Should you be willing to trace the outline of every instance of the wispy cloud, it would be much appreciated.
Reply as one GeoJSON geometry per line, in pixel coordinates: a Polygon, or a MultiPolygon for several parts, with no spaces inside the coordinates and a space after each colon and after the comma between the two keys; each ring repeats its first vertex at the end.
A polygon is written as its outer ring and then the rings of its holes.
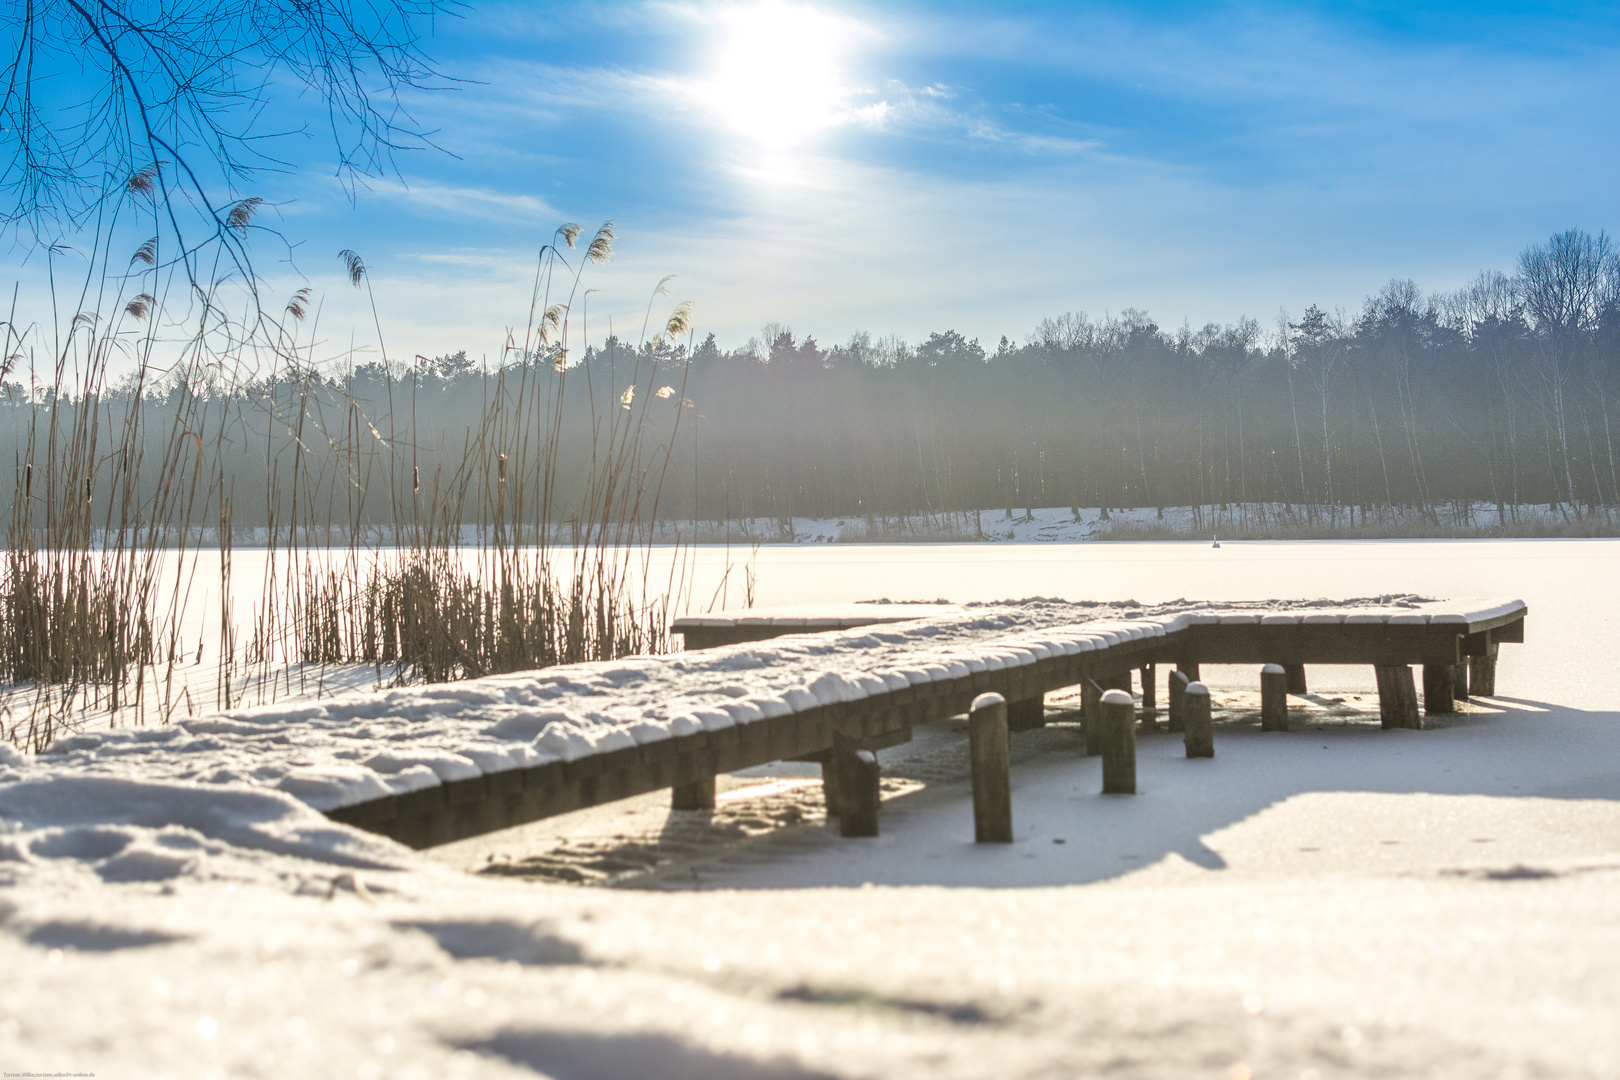
{"type": "Polygon", "coordinates": [[[558,211],[546,201],[533,195],[507,192],[491,188],[450,186],[420,181],[381,180],[368,185],[371,195],[385,200],[406,204],[417,209],[437,212],[460,219],[468,218],[529,225],[555,223],[562,219],[558,211]]]}

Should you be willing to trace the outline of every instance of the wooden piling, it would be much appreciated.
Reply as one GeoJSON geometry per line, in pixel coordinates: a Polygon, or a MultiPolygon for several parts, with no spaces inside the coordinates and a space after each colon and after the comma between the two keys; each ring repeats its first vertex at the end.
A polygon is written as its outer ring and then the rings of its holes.
{"type": "Polygon", "coordinates": [[[1449,663],[1440,664],[1424,664],[1422,668],[1424,703],[1424,711],[1426,715],[1441,715],[1454,713],[1454,692],[1455,664],[1449,663]]]}
{"type": "Polygon", "coordinates": [[[1082,685],[1082,727],[1085,735],[1086,751],[1087,756],[1096,756],[1102,752],[1102,740],[1101,701],[1104,691],[1094,679],[1086,678],[1082,685]]]}
{"type": "Polygon", "coordinates": [[[1208,689],[1200,682],[1191,682],[1184,688],[1183,713],[1185,726],[1184,739],[1187,758],[1214,757],[1211,702],[1208,689]]]}
{"type": "Polygon", "coordinates": [[[843,837],[869,837],[878,835],[878,812],[880,800],[880,776],[876,755],[872,751],[837,748],[830,753],[838,773],[837,788],[841,805],[840,832],[843,837]]]}
{"type": "Polygon", "coordinates": [[[1498,644],[1491,640],[1486,646],[1486,654],[1471,657],[1469,679],[1472,695],[1484,697],[1494,697],[1496,693],[1495,681],[1498,644]]]}
{"type": "Polygon", "coordinates": [[[839,766],[832,752],[821,755],[821,770],[826,817],[830,820],[841,817],[843,812],[843,803],[841,791],[839,787],[839,766]]]}
{"type": "Polygon", "coordinates": [[[672,810],[713,810],[716,805],[716,777],[711,777],[704,779],[672,787],[672,810]]]}
{"type": "Polygon", "coordinates": [[[1469,676],[1470,672],[1470,663],[1465,660],[1454,665],[1453,690],[1455,700],[1462,701],[1467,701],[1470,696],[1469,676]]]}
{"type": "Polygon", "coordinates": [[[1156,727],[1158,709],[1157,705],[1156,664],[1145,664],[1138,670],[1141,687],[1141,720],[1144,730],[1150,730],[1156,727]]]}
{"type": "Polygon", "coordinates": [[[1009,770],[1008,707],[1001,694],[984,693],[973,699],[969,718],[970,754],[976,843],[1011,843],[1013,839],[1009,770]]]}
{"type": "Polygon", "coordinates": [[[1181,670],[1173,670],[1168,679],[1168,730],[1172,733],[1184,733],[1185,703],[1184,696],[1186,688],[1192,680],[1181,670]]]}
{"type": "Polygon", "coordinates": [[[1005,703],[1006,717],[1009,730],[1016,731],[1034,730],[1045,726],[1045,717],[1044,694],[1034,697],[1005,703]]]}
{"type": "Polygon", "coordinates": [[[1136,794],[1135,711],[1134,701],[1129,692],[1115,688],[1104,693],[1101,699],[1101,708],[1104,733],[1102,753],[1103,794],[1136,794]]]}
{"type": "Polygon", "coordinates": [[[1268,663],[1261,670],[1261,710],[1262,732],[1285,732],[1289,730],[1287,705],[1288,673],[1282,665],[1268,663]]]}
{"type": "Polygon", "coordinates": [[[1200,681],[1200,666],[1198,661],[1188,659],[1184,659],[1177,662],[1177,670],[1185,674],[1189,683],[1200,681]]]}
{"type": "Polygon", "coordinates": [[[1380,665],[1375,667],[1382,726],[1386,729],[1400,728],[1421,729],[1422,723],[1418,712],[1417,699],[1412,670],[1408,665],[1380,665]]]}
{"type": "Polygon", "coordinates": [[[1287,674],[1287,693],[1293,695],[1302,695],[1308,692],[1305,668],[1304,664],[1284,664],[1283,666],[1287,674]]]}

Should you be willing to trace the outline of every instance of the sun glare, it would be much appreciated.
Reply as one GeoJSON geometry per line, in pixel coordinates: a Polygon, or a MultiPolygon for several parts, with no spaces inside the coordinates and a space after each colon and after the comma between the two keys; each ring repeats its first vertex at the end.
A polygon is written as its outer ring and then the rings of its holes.
{"type": "Polygon", "coordinates": [[[731,9],[724,17],[723,42],[707,94],[711,107],[727,126],[768,147],[780,149],[796,145],[837,122],[847,107],[847,92],[841,80],[840,64],[848,31],[834,18],[809,6],[768,2],[731,9]]]}

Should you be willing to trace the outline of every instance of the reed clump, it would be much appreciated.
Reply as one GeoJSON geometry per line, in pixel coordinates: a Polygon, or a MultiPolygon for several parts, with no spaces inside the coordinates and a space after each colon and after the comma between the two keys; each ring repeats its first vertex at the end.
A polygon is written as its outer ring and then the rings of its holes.
{"type": "MultiPolygon", "coordinates": [[[[656,538],[660,493],[683,416],[692,406],[665,378],[686,379],[669,371],[672,339],[690,333],[690,304],[678,304],[655,337],[630,346],[613,339],[587,363],[569,364],[572,309],[585,267],[609,259],[615,237],[611,222],[597,231],[576,263],[566,257],[581,233],[573,226],[558,231],[564,245],[542,251],[528,326],[487,379],[478,425],[466,432],[462,459],[447,476],[437,468],[427,484],[418,463],[420,431],[399,425],[400,416],[416,416],[423,382],[416,371],[402,373],[385,433],[367,422],[372,444],[386,448],[391,548],[364,547],[364,500],[350,502],[349,549],[341,558],[313,558],[299,544],[305,522],[290,521],[280,553],[299,573],[277,607],[293,614],[289,621],[261,620],[248,651],[256,662],[283,655],[304,664],[372,664],[386,680],[435,682],[669,649],[669,609],[683,592],[683,580],[650,581],[647,555],[656,538]]],[[[355,450],[340,471],[361,477],[376,460],[355,450]]],[[[350,251],[345,263],[356,286],[367,282],[363,263],[350,251]]],[[[357,448],[368,441],[357,416],[345,446],[357,448]]],[[[664,279],[649,300],[648,311],[666,291],[664,279]]]]}
{"type": "MultiPolygon", "coordinates": [[[[30,382],[8,382],[12,363],[0,371],[0,439],[11,438],[17,465],[0,572],[0,713],[0,736],[37,751],[99,709],[115,726],[309,692],[308,674],[346,665],[370,665],[379,683],[434,682],[668,649],[669,613],[685,586],[681,577],[652,581],[648,557],[670,450],[686,410],[684,354],[672,341],[690,333],[690,306],[679,305],[654,337],[629,345],[615,338],[571,363],[572,310],[585,268],[610,258],[615,235],[610,222],[574,250],[582,230],[568,225],[541,254],[528,328],[512,338],[492,371],[463,363],[447,375],[421,363],[369,362],[336,377],[317,369],[308,289],[297,292],[276,322],[257,309],[231,323],[211,304],[181,342],[164,342],[154,330],[165,308],[159,283],[94,265],[81,298],[96,297],[116,318],[81,313],[43,356],[49,333],[5,323],[8,356],[24,359],[30,382]],[[482,400],[453,443],[419,419],[452,375],[457,394],[482,387],[482,400]],[[252,586],[238,544],[246,540],[262,577],[252,586]],[[164,368],[153,360],[160,345],[180,354],[164,368]]],[[[342,253],[346,275],[369,295],[369,273],[357,253],[342,253]]],[[[133,263],[162,266],[148,241],[133,263]]]]}
{"type": "MultiPolygon", "coordinates": [[[[0,366],[0,437],[12,441],[15,473],[0,562],[0,683],[33,693],[5,693],[5,707],[14,717],[0,735],[37,751],[48,745],[64,722],[87,711],[104,711],[142,720],[153,710],[165,720],[178,705],[174,668],[184,660],[178,614],[189,588],[200,514],[217,495],[213,474],[205,468],[203,435],[213,426],[208,399],[184,394],[153,415],[156,284],[136,278],[141,292],[128,301],[101,279],[103,301],[114,313],[109,319],[83,308],[53,335],[10,318],[2,323],[5,361],[0,366]],[[109,383],[116,366],[133,367],[119,387],[109,383]]],[[[201,346],[220,326],[203,318],[166,372],[172,384],[203,380],[201,346]]],[[[139,248],[132,263],[152,265],[153,241],[139,248]]]]}
{"type": "Polygon", "coordinates": [[[390,669],[396,682],[440,682],[550,666],[665,651],[668,646],[668,606],[662,597],[649,604],[602,581],[558,581],[537,557],[515,560],[501,568],[493,580],[465,567],[455,550],[423,548],[369,567],[355,589],[335,577],[313,578],[306,585],[306,620],[299,658],[307,663],[369,663],[390,669]],[[359,620],[348,620],[345,613],[359,608],[359,620]]]}

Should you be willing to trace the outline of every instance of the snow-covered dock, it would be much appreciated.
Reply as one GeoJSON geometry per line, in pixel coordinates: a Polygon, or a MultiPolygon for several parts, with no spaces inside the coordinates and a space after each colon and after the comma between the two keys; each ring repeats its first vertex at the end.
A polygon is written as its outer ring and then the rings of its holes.
{"type": "MultiPolygon", "coordinates": [[[[1402,596],[1343,602],[1232,604],[1175,603],[1151,607],[1038,601],[966,607],[918,606],[899,622],[884,621],[899,605],[872,605],[872,624],[816,633],[804,614],[738,613],[732,622],[756,640],[662,657],[643,657],[218,714],[161,727],[65,737],[39,758],[0,757],[0,780],[71,774],[107,774],[199,784],[242,783],[280,789],[339,820],[423,848],[666,787],[701,785],[715,775],[779,760],[855,753],[905,741],[916,723],[964,712],[975,695],[989,691],[1038,709],[1043,694],[1092,679],[1107,685],[1163,662],[1194,672],[1199,662],[1370,664],[1380,669],[1380,685],[1408,688],[1399,708],[1385,708],[1385,726],[1415,726],[1410,664],[1424,664],[1430,711],[1449,708],[1450,678],[1470,658],[1482,677],[1492,672],[1497,643],[1522,640],[1525,605],[1518,601],[1457,603],[1402,596]]],[[[710,616],[703,625],[712,635],[726,629],[710,616]]]]}

